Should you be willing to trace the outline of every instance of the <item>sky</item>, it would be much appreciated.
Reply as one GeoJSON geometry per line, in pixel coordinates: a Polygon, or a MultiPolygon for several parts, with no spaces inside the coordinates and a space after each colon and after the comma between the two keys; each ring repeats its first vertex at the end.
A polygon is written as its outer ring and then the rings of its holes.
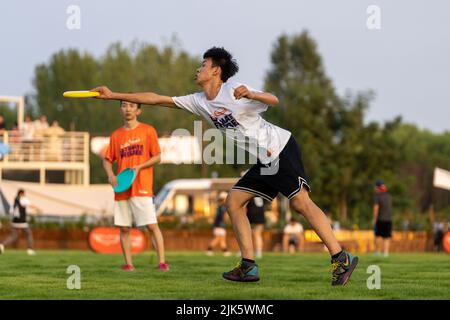
{"type": "Polygon", "coordinates": [[[119,41],[128,46],[135,40],[163,47],[175,35],[183,50],[199,57],[205,50],[214,45],[223,46],[233,53],[241,67],[236,79],[253,87],[261,88],[270,65],[270,53],[277,38],[282,34],[295,35],[307,29],[318,44],[318,49],[323,58],[326,70],[339,93],[373,90],[376,95],[367,114],[367,121],[388,121],[399,115],[407,122],[438,133],[450,130],[450,24],[448,16],[450,1],[393,0],[314,0],[229,0],[225,1],[209,0],[124,0],[75,0],[1,0],[0,5],[0,95],[22,95],[33,92],[32,80],[35,66],[40,63],[48,62],[51,55],[61,49],[73,47],[100,57],[110,44],[119,41]],[[74,14],[67,9],[74,4],[80,9],[80,28],[68,29],[67,22],[74,14]],[[377,5],[379,15],[367,9],[370,5],[377,5]],[[379,29],[368,28],[368,19],[371,26],[378,25],[379,29]]]}

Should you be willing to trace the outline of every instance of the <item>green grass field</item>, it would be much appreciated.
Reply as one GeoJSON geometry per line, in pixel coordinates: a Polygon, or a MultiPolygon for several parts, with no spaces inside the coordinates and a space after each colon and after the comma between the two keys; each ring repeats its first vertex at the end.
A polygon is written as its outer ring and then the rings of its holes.
{"type": "Polygon", "coordinates": [[[429,253],[423,254],[392,254],[388,259],[369,255],[360,255],[360,263],[346,287],[330,287],[329,257],[325,254],[301,254],[295,255],[267,254],[258,262],[261,269],[261,281],[257,283],[235,283],[222,280],[221,273],[231,268],[239,258],[233,257],[222,257],[219,253],[212,257],[205,256],[202,252],[168,252],[168,260],[172,269],[166,273],[157,270],[155,253],[138,254],[134,256],[135,272],[123,272],[118,267],[122,262],[120,255],[100,255],[89,252],[73,251],[38,251],[36,256],[27,256],[25,251],[7,250],[5,254],[0,256],[0,299],[450,299],[450,255],[429,253]],[[81,270],[81,290],[68,290],[66,284],[69,275],[65,271],[69,265],[78,265],[81,270]],[[367,278],[371,275],[366,272],[368,265],[378,265],[381,270],[381,290],[369,290],[366,284],[367,278]]]}

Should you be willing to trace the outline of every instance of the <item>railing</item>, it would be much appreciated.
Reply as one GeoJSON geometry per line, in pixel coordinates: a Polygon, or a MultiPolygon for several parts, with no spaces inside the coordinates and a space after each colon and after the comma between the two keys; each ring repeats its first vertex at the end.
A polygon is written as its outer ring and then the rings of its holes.
{"type": "Polygon", "coordinates": [[[13,131],[4,131],[0,136],[0,141],[7,145],[11,148],[11,152],[3,157],[0,161],[7,163],[42,162],[58,162],[85,163],[89,163],[89,133],[85,132],[45,133],[45,132],[37,134],[31,139],[25,139],[19,132],[13,131]]]}

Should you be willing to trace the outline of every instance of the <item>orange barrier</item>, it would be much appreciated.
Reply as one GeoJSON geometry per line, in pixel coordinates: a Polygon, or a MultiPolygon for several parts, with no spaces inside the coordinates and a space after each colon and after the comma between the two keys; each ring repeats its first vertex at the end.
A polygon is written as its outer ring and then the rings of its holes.
{"type": "MultiPolygon", "coordinates": [[[[91,249],[97,252],[111,252],[120,253],[119,229],[111,227],[93,228],[93,233],[79,229],[74,230],[54,229],[32,229],[36,249],[67,249],[86,250],[91,249]],[[109,231],[97,231],[105,229],[109,231]]],[[[162,228],[166,250],[184,251],[197,250],[205,250],[212,238],[212,230],[188,230],[166,229],[162,228]]],[[[407,232],[394,231],[391,246],[391,252],[421,252],[434,250],[432,233],[423,231],[407,232]]],[[[354,252],[364,253],[373,251],[374,247],[373,234],[372,230],[345,231],[335,231],[336,236],[343,247],[354,252]]],[[[281,250],[282,232],[277,230],[265,230],[263,234],[264,242],[264,251],[273,251],[277,252],[281,250]]],[[[324,246],[316,234],[310,230],[305,230],[305,252],[325,252],[324,246]]],[[[142,239],[141,234],[144,240],[135,240],[134,244],[140,251],[151,248],[151,241],[146,233],[133,228],[133,235],[140,234],[137,239],[142,239]]],[[[227,231],[227,241],[230,250],[235,251],[239,249],[232,230],[227,231]]],[[[21,235],[19,242],[11,246],[14,248],[26,248],[26,238],[21,235]]],[[[3,227],[0,231],[0,241],[5,239],[9,234],[9,229],[3,227]]],[[[450,246],[448,232],[444,245],[450,246]]]]}
{"type": "Polygon", "coordinates": [[[450,254],[450,231],[448,231],[445,235],[443,241],[443,246],[446,252],[450,254]]]}
{"type": "MultiPolygon", "coordinates": [[[[109,254],[114,253],[122,253],[120,242],[120,228],[104,227],[98,227],[91,230],[89,234],[89,245],[92,250],[97,253],[109,254]]],[[[131,229],[131,237],[132,253],[138,253],[142,252],[145,248],[146,241],[145,240],[145,236],[143,232],[136,229],[131,229]]]]}

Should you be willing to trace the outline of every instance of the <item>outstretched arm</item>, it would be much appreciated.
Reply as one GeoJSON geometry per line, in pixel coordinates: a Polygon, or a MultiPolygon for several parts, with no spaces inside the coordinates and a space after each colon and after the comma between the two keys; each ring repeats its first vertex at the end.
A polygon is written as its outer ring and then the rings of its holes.
{"type": "Polygon", "coordinates": [[[100,86],[90,90],[91,91],[95,91],[100,93],[100,96],[97,97],[97,99],[113,100],[122,100],[137,103],[151,105],[157,105],[174,108],[178,108],[173,101],[172,97],[160,95],[151,92],[135,93],[122,93],[112,92],[108,87],[104,86],[100,86]]]}

